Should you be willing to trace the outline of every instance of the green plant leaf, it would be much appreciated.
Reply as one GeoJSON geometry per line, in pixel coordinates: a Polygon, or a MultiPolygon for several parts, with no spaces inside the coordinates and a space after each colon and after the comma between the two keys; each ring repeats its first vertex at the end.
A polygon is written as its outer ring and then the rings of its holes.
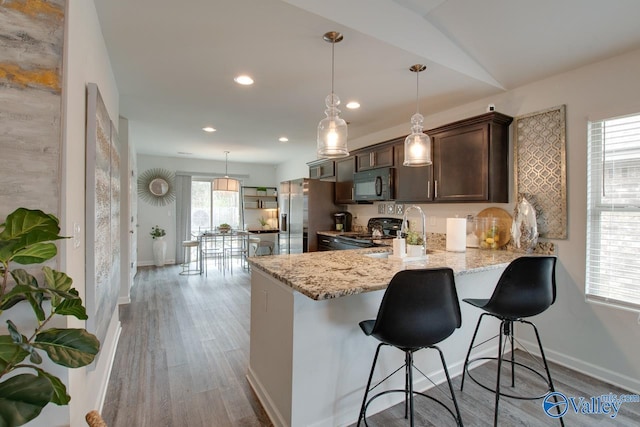
{"type": "Polygon", "coordinates": [[[18,250],[14,249],[12,259],[15,262],[23,265],[32,264],[36,264],[44,262],[54,257],[57,253],[57,248],[55,244],[47,242],[47,243],[38,242],[30,246],[25,247],[18,250]]]}
{"type": "Polygon", "coordinates": [[[4,310],[11,307],[21,300],[26,299],[29,301],[33,308],[33,309],[40,321],[44,319],[44,313],[41,305],[43,298],[43,293],[50,293],[46,288],[40,288],[28,285],[17,285],[0,299],[0,307],[4,310]]]}
{"type": "MultiPolygon", "coordinates": [[[[69,277],[66,273],[51,269],[50,267],[44,266],[43,269],[45,283],[46,283],[48,287],[61,291],[68,291],[72,289],[73,280],[69,277]]],[[[55,307],[61,302],[61,298],[57,294],[52,294],[52,306],[55,307]]]]}
{"type": "Polygon", "coordinates": [[[21,346],[14,341],[11,336],[7,335],[0,335],[0,370],[4,371],[9,364],[15,364],[19,363],[25,359],[30,353],[21,348],[21,346]]]}
{"type": "Polygon", "coordinates": [[[99,351],[100,344],[97,338],[83,329],[63,329],[53,328],[41,332],[36,335],[33,346],[45,350],[53,362],[66,367],[75,368],[85,366],[91,363],[99,351]]]}
{"type": "Polygon", "coordinates": [[[24,285],[34,287],[38,287],[38,284],[36,278],[23,269],[15,269],[11,271],[11,275],[18,286],[19,285],[24,285]]]}
{"type": "Polygon", "coordinates": [[[51,381],[47,378],[30,374],[19,374],[0,383],[0,426],[17,426],[22,425],[35,418],[39,415],[42,409],[51,401],[54,391],[51,381]]]}
{"type": "Polygon", "coordinates": [[[83,306],[80,298],[73,299],[66,299],[61,302],[55,309],[55,313],[61,315],[70,315],[82,320],[88,319],[85,307],[83,306]]]}
{"type": "MultiPolygon", "coordinates": [[[[47,214],[40,210],[31,210],[24,208],[19,208],[7,216],[5,221],[2,225],[4,229],[0,234],[0,239],[6,240],[15,238],[36,230],[52,235],[57,236],[60,230],[58,218],[51,214],[47,214]]],[[[55,240],[48,237],[46,240],[55,240]]]]}
{"type": "Polygon", "coordinates": [[[4,229],[0,233],[0,261],[6,263],[12,260],[21,264],[39,263],[54,257],[57,251],[53,243],[43,243],[65,238],[59,235],[60,230],[58,219],[53,215],[45,213],[39,210],[30,210],[23,208],[19,208],[7,216],[3,225],[4,229]]]}
{"type": "Polygon", "coordinates": [[[14,343],[19,344],[20,344],[26,341],[26,337],[25,337],[21,334],[20,333],[15,325],[11,320],[7,320],[7,324],[11,339],[12,339],[14,343]]]}
{"type": "Polygon", "coordinates": [[[57,405],[66,405],[70,402],[71,398],[67,393],[66,387],[59,378],[47,372],[40,368],[32,367],[37,371],[39,376],[47,378],[50,381],[53,388],[53,393],[52,397],[50,401],[57,405]]]}

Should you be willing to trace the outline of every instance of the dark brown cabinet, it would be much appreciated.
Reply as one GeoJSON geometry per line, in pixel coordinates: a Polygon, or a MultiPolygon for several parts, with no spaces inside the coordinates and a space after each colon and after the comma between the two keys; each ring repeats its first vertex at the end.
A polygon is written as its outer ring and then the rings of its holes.
{"type": "Polygon", "coordinates": [[[427,131],[433,142],[433,200],[437,202],[493,202],[504,203],[508,202],[508,128],[513,118],[496,112],[492,112],[427,131]]]}
{"type": "Polygon", "coordinates": [[[404,158],[404,138],[400,138],[394,142],[394,151],[396,170],[394,191],[395,189],[395,200],[401,202],[429,202],[433,200],[433,166],[417,167],[413,167],[403,166],[404,158]]]}
{"type": "Polygon", "coordinates": [[[355,155],[357,164],[357,171],[361,171],[384,167],[392,167],[394,164],[393,145],[384,145],[384,146],[360,152],[355,155]]]}
{"type": "Polygon", "coordinates": [[[336,204],[351,204],[355,203],[354,196],[354,182],[353,177],[355,170],[355,157],[352,156],[341,159],[335,161],[335,200],[336,204]]]}
{"type": "Polygon", "coordinates": [[[309,169],[309,177],[312,179],[318,179],[331,181],[335,179],[335,165],[334,160],[319,159],[315,161],[308,163],[309,169]]]}

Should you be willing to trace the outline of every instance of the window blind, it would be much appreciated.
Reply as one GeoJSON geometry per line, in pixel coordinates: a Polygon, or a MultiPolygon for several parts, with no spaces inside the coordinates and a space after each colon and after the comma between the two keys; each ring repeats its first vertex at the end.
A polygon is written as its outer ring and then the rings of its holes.
{"type": "Polygon", "coordinates": [[[640,114],[589,122],[588,137],[588,182],[586,282],[585,292],[587,300],[606,303],[632,310],[640,310],[640,114]]]}

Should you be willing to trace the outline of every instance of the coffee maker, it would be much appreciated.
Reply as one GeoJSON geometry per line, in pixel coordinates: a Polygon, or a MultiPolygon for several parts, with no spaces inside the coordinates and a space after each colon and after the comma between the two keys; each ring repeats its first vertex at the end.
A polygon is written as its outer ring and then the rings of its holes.
{"type": "Polygon", "coordinates": [[[344,211],[340,212],[334,213],[334,227],[335,231],[343,232],[347,232],[351,231],[352,217],[351,213],[344,211]]]}

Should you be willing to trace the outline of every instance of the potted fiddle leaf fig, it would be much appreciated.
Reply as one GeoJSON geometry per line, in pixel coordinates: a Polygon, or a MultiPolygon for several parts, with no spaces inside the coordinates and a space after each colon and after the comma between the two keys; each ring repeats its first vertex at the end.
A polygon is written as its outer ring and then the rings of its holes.
{"type": "Polygon", "coordinates": [[[45,353],[52,362],[65,367],[76,368],[91,364],[101,347],[98,339],[84,329],[49,327],[49,321],[58,316],[73,316],[81,320],[87,320],[86,310],[70,277],[47,266],[42,267],[42,282],[22,268],[14,268],[17,264],[26,265],[39,264],[54,258],[58,252],[54,241],[66,238],[60,235],[59,221],[55,216],[41,211],[20,208],[9,214],[0,227],[0,320],[6,324],[6,332],[0,331],[0,425],[13,426],[22,425],[38,417],[43,408],[50,402],[59,405],[67,405],[71,399],[62,380],[40,367],[45,353]],[[33,313],[33,329],[21,331],[9,316],[30,309],[33,313]]]}

